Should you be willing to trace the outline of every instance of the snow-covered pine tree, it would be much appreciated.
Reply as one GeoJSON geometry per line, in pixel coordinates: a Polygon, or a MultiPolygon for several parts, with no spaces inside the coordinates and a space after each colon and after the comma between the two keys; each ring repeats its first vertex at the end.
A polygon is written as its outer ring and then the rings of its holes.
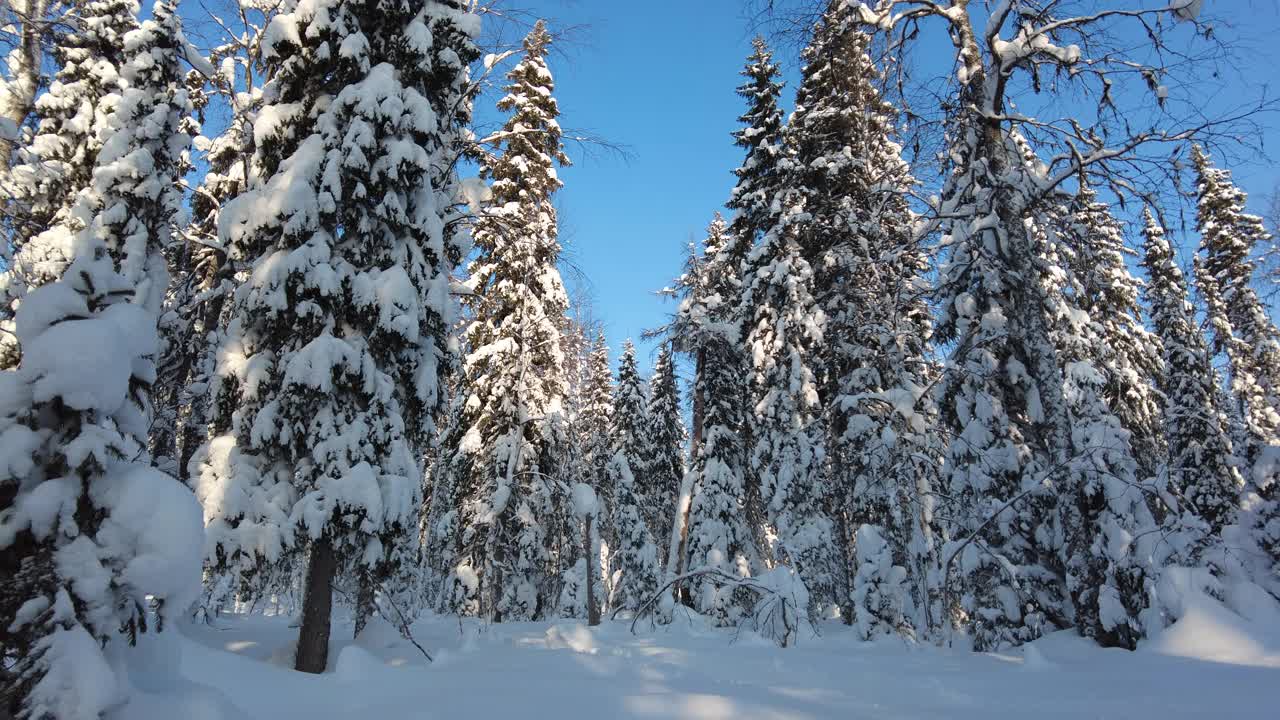
{"type": "Polygon", "coordinates": [[[1119,355],[1109,341],[1107,327],[1080,306],[1088,292],[1067,295],[1062,288],[1080,289],[1078,279],[1056,264],[1057,255],[1049,248],[1041,253],[1046,311],[1063,370],[1064,398],[1071,430],[1069,457],[1061,472],[1052,473],[1057,533],[1061,533],[1060,564],[1051,563],[1044,569],[1062,574],[1074,616],[1071,620],[1078,632],[1104,646],[1134,649],[1144,630],[1142,620],[1153,582],[1148,564],[1149,532],[1154,525],[1144,492],[1152,488],[1139,482],[1137,465],[1130,449],[1130,435],[1107,401],[1108,375],[1097,366],[1119,355]]]}
{"type": "Polygon", "coordinates": [[[128,58],[124,53],[124,35],[138,27],[136,0],[94,0],[77,4],[77,11],[67,17],[72,24],[69,32],[59,36],[52,58],[59,68],[46,92],[37,99],[34,109],[39,120],[30,143],[17,154],[21,163],[12,167],[10,180],[17,196],[12,199],[23,209],[24,237],[32,237],[66,216],[81,189],[89,184],[103,140],[102,131],[122,89],[120,71],[128,58]]]}
{"type": "Polygon", "coordinates": [[[987,650],[1035,639],[1053,622],[1068,615],[1058,576],[1048,569],[1059,563],[1056,540],[1041,530],[1054,519],[1053,483],[1069,461],[1071,445],[1061,368],[1045,314],[1044,284],[1031,281],[1043,272],[1045,244],[1032,237],[1037,224],[1027,222],[1036,185],[1020,144],[1008,128],[988,126],[975,108],[984,104],[984,68],[975,57],[961,95],[961,109],[949,120],[950,170],[941,198],[943,244],[946,253],[935,289],[941,305],[936,336],[952,349],[936,392],[943,426],[950,439],[942,474],[951,496],[951,542],[942,555],[951,619],[968,628],[976,650],[987,650]]]}
{"type": "Polygon", "coordinates": [[[783,114],[777,103],[783,86],[779,80],[780,72],[764,39],[758,36],[752,40],[753,49],[741,74],[747,81],[737,88],[737,93],[748,103],[748,110],[738,118],[743,127],[733,132],[735,144],[746,151],[744,162],[733,172],[738,179],[725,206],[735,212],[728,231],[743,238],[748,249],[770,228],[770,206],[781,185],[782,179],[778,167],[783,151],[783,114]]]}
{"type": "MultiPolygon", "coordinates": [[[[1115,301],[1118,274],[1128,271],[1107,266],[1124,260],[1100,228],[1106,221],[1077,221],[1067,200],[1055,193],[1029,207],[1023,225],[1032,244],[1043,317],[1061,368],[1064,406],[1070,431],[1066,459],[1048,475],[1053,495],[1042,497],[1042,509],[1053,511],[1057,534],[1041,545],[1055,553],[1041,558],[1044,581],[1055,587],[1058,579],[1075,616],[1051,618],[1058,623],[1072,622],[1078,631],[1104,645],[1132,648],[1142,633],[1151,582],[1146,561],[1149,542],[1138,547],[1135,539],[1149,538],[1153,522],[1144,493],[1153,489],[1140,483],[1128,432],[1111,408],[1106,394],[1110,379],[1133,374],[1126,357],[1110,343],[1115,328],[1089,314],[1089,306],[1106,307],[1103,293],[1111,289],[1113,312],[1124,312],[1115,301]],[[1092,258],[1089,266],[1080,257],[1092,258]]],[[[1014,131],[1010,138],[1030,179],[1043,176],[1047,170],[1021,132],[1014,131]]],[[[1135,342],[1121,337],[1120,348],[1133,348],[1135,342]]],[[[1156,340],[1144,334],[1149,344],[1156,340]]]]}
{"type": "MultiPolygon", "coordinates": [[[[730,232],[719,212],[709,226],[699,261],[690,268],[691,275],[682,283],[686,289],[671,332],[680,349],[695,356],[694,403],[701,408],[701,424],[690,470],[692,488],[684,562],[685,571],[713,568],[733,577],[751,577],[761,570],[755,535],[747,520],[745,473],[747,457],[741,431],[747,424],[746,405],[745,363],[741,349],[741,324],[738,315],[741,281],[738,274],[747,238],[730,232]]],[[[726,590],[711,578],[701,578],[689,591],[695,608],[724,625],[734,625],[749,612],[752,599],[750,592],[726,590]]]]}
{"type": "MultiPolygon", "coordinates": [[[[1049,543],[1058,556],[1044,559],[1047,578],[1059,575],[1074,614],[1070,619],[1080,633],[1104,645],[1133,648],[1144,630],[1141,617],[1147,609],[1151,580],[1147,560],[1153,521],[1144,493],[1154,489],[1139,474],[1130,446],[1130,434],[1112,410],[1106,394],[1111,379],[1132,374],[1126,355],[1110,342],[1128,329],[1091,315],[1088,308],[1123,313],[1126,294],[1116,286],[1133,285],[1115,277],[1126,272],[1116,244],[1123,241],[1101,230],[1108,222],[1104,219],[1081,220],[1065,199],[1054,193],[1031,207],[1024,225],[1033,244],[1043,312],[1062,369],[1064,398],[1070,431],[1066,461],[1050,475],[1057,534],[1049,543]]],[[[1011,137],[1031,178],[1043,176],[1047,170],[1019,131],[1011,137]]],[[[1119,348],[1127,349],[1140,344],[1121,336],[1119,348]]],[[[1105,208],[1092,208],[1087,212],[1106,213],[1105,208]]],[[[1144,333],[1148,345],[1157,341],[1144,333]]],[[[1159,370],[1159,357],[1151,359],[1159,370]]]]}
{"type": "Polygon", "coordinates": [[[614,452],[621,452],[625,455],[632,474],[638,476],[642,473],[639,469],[647,452],[647,437],[649,430],[645,384],[639,372],[635,346],[629,338],[623,341],[618,367],[618,377],[614,388],[612,433],[614,452]]]}
{"type": "MultiPolygon", "coordinates": [[[[925,355],[931,327],[925,296],[927,263],[915,239],[906,195],[915,182],[893,137],[897,112],[878,92],[881,74],[869,56],[870,36],[857,24],[854,4],[830,3],[803,54],[805,62],[795,112],[784,134],[793,153],[783,161],[788,184],[804,195],[806,213],[797,226],[803,251],[815,270],[814,293],[826,316],[825,338],[815,365],[826,410],[828,465],[837,506],[838,546],[852,566],[854,535],[864,523],[879,527],[878,538],[888,543],[893,565],[905,568],[909,580],[882,587],[873,595],[906,614],[879,623],[875,607],[849,608],[842,598],[846,613],[867,615],[858,619],[859,628],[866,633],[926,631],[927,584],[936,560],[930,506],[940,460],[940,442],[931,431],[937,416],[925,391],[933,368],[925,355]],[[890,588],[910,593],[908,597],[883,600],[890,588]]],[[[871,597],[857,590],[855,577],[845,596],[871,597]]]]}
{"type": "MultiPolygon", "coordinates": [[[[929,198],[918,233],[942,233],[946,263],[940,268],[938,340],[950,349],[950,360],[940,387],[943,428],[952,442],[944,471],[951,488],[954,537],[943,559],[947,567],[959,567],[965,582],[956,618],[974,625],[976,646],[987,649],[1033,637],[1044,628],[1070,623],[1073,609],[1061,589],[1059,533],[1043,531],[1053,526],[1058,495],[1078,500],[1083,468],[1068,468],[1076,457],[1072,413],[1101,429],[1112,426],[1103,416],[1068,407],[1063,369],[1049,324],[1055,311],[1044,295],[1044,246],[1033,235],[1052,229],[1037,218],[1072,179],[1088,178],[1098,187],[1131,188],[1142,182],[1131,169],[1131,151],[1154,142],[1167,142],[1197,132],[1171,111],[1136,130],[1122,113],[1070,114],[1070,110],[1033,119],[1014,113],[1031,91],[1065,97],[1066,86],[1046,82],[1046,77],[1070,77],[1070,90],[1108,106],[1118,77],[1167,78],[1182,66],[1163,63],[1161,32],[1144,32],[1169,22],[1193,21],[1198,7],[1099,2],[1077,14],[1033,3],[973,3],[966,0],[882,0],[859,5],[858,20],[871,31],[887,34],[889,47],[924,47],[953,53],[938,80],[953,89],[935,117],[946,126],[946,149],[940,156],[949,174],[939,195],[929,198]],[[1014,137],[1022,132],[1046,148],[1053,161],[1037,170],[1027,167],[1014,137]],[[925,22],[940,25],[945,32],[922,33],[925,22]],[[1112,33],[1128,23],[1135,32],[1118,35],[1112,33]]],[[[1161,107],[1175,102],[1151,82],[1161,107]]],[[[1079,382],[1070,392],[1084,398],[1089,388],[1079,382]]],[[[1073,382],[1089,375],[1073,372],[1073,382]]]]}
{"type": "Polygon", "coordinates": [[[613,383],[609,358],[609,350],[602,330],[594,338],[584,372],[582,403],[579,419],[579,431],[582,438],[583,458],[587,466],[589,481],[595,491],[599,506],[596,519],[597,532],[608,550],[617,546],[611,518],[614,504],[614,488],[607,480],[609,463],[614,453],[613,424],[613,383]]]}
{"type": "MultiPolygon", "coordinates": [[[[1197,324],[1186,281],[1162,226],[1148,207],[1143,213],[1145,245],[1143,264],[1148,277],[1145,293],[1153,326],[1162,343],[1165,368],[1159,389],[1164,396],[1164,429],[1170,450],[1163,483],[1176,500],[1182,525],[1199,525],[1203,521],[1205,539],[1219,536],[1223,527],[1234,520],[1238,496],[1243,487],[1243,481],[1233,461],[1231,443],[1217,406],[1217,385],[1204,336],[1197,324]]],[[[1188,565],[1195,557],[1179,557],[1178,561],[1188,565]]]]}
{"type": "Polygon", "coordinates": [[[508,73],[507,93],[498,103],[499,109],[512,112],[498,136],[502,153],[482,167],[482,176],[492,178],[492,206],[477,219],[473,233],[477,255],[469,270],[474,300],[465,337],[469,353],[465,360],[462,405],[449,442],[448,471],[453,474],[451,504],[455,511],[452,609],[497,620],[528,620],[552,610],[558,597],[547,595],[552,573],[548,534],[555,532],[556,488],[563,459],[557,460],[567,387],[560,337],[569,301],[556,266],[560,251],[552,194],[561,187],[554,164],[565,164],[552,77],[545,60],[551,37],[540,21],[523,41],[524,58],[508,73]]]}
{"type": "MultiPolygon", "coordinates": [[[[51,58],[59,66],[49,87],[33,104],[38,121],[31,142],[14,154],[17,161],[0,187],[4,205],[3,220],[14,247],[5,252],[12,253],[57,222],[66,222],[80,190],[89,185],[104,138],[103,131],[122,90],[121,67],[125,62],[124,35],[138,27],[136,0],[96,0],[78,3],[78,11],[70,16],[72,30],[59,36],[51,58]]],[[[13,369],[19,360],[12,324],[17,302],[28,288],[38,287],[60,277],[70,260],[64,247],[44,246],[44,255],[29,251],[8,256],[16,260],[0,273],[0,325],[9,331],[0,333],[0,368],[13,369]]]]}
{"type": "MultiPolygon", "coordinates": [[[[771,226],[771,204],[780,191],[783,182],[779,164],[785,151],[782,136],[784,118],[778,103],[783,86],[779,80],[780,72],[763,37],[757,36],[752,42],[753,50],[740,74],[747,80],[736,91],[747,103],[747,111],[737,119],[743,126],[732,133],[736,145],[746,151],[742,163],[734,171],[737,181],[726,204],[728,209],[734,212],[728,231],[734,240],[727,246],[731,253],[724,261],[734,267],[742,278],[752,277],[759,268],[747,265],[752,250],[771,226]]],[[[756,301],[751,294],[751,283],[743,281],[737,298],[735,312],[740,334],[737,349],[744,374],[744,390],[737,414],[744,418],[753,417],[755,398],[749,377],[749,353],[746,345],[747,335],[756,314],[756,301]]],[[[746,498],[745,514],[756,545],[764,557],[769,557],[770,550],[765,540],[766,515],[760,479],[751,462],[747,462],[743,468],[746,498]]],[[[739,433],[748,454],[755,444],[751,423],[745,423],[739,433]]]]}
{"type": "Polygon", "coordinates": [[[627,451],[620,448],[611,459],[608,466],[607,484],[614,488],[615,498],[613,520],[618,546],[613,552],[610,564],[613,577],[610,583],[612,590],[608,605],[615,609],[636,611],[657,592],[662,572],[657,545],[643,517],[642,498],[638,491],[636,479],[630,468],[627,451]]]}
{"type": "Polygon", "coordinates": [[[1245,420],[1249,446],[1242,449],[1250,463],[1256,462],[1263,448],[1280,440],[1280,345],[1276,330],[1252,285],[1255,266],[1252,256],[1259,243],[1265,243],[1269,236],[1261,219],[1245,211],[1247,196],[1233,182],[1229,171],[1215,168],[1206,152],[1200,146],[1193,146],[1192,159],[1197,175],[1198,214],[1197,229],[1201,236],[1203,277],[1200,281],[1200,291],[1206,302],[1215,353],[1224,353],[1230,362],[1232,395],[1238,411],[1245,420]]]}
{"type": "Polygon", "coordinates": [[[1253,254],[1261,242],[1264,246],[1269,237],[1261,218],[1246,212],[1247,195],[1232,183],[1231,172],[1214,167],[1206,151],[1193,145],[1192,158],[1197,175],[1198,210],[1196,227],[1200,234],[1202,255],[1197,258],[1196,274],[1213,340],[1212,351],[1226,355],[1230,372],[1230,414],[1239,419],[1233,450],[1244,458],[1243,474],[1261,498],[1252,516],[1260,546],[1271,556],[1272,568],[1267,581],[1271,584],[1280,565],[1280,334],[1252,285],[1255,268],[1253,254]]]}
{"type": "MultiPolygon", "coordinates": [[[[199,592],[199,558],[202,548],[198,504],[188,489],[152,466],[146,451],[150,385],[154,378],[158,315],[167,277],[162,253],[174,218],[182,216],[178,161],[189,139],[181,124],[190,107],[180,68],[186,45],[174,4],[157,2],[149,21],[117,38],[117,55],[131,57],[120,73],[123,90],[98,125],[105,133],[91,177],[77,168],[75,178],[86,183],[67,212],[55,214],[50,228],[23,243],[22,251],[49,258],[52,250],[67,264],[23,297],[15,322],[22,360],[17,369],[0,372],[0,442],[5,459],[0,474],[0,570],[6,579],[0,592],[0,611],[7,620],[0,634],[4,668],[1,711],[23,718],[95,718],[120,701],[119,692],[128,687],[114,662],[123,655],[103,650],[180,616],[199,592]]],[[[68,157],[84,157],[68,146],[68,157]]]]}
{"type": "Polygon", "coordinates": [[[640,492],[639,473],[635,468],[640,466],[648,451],[649,422],[647,418],[645,384],[639,373],[635,345],[628,339],[623,342],[618,367],[618,377],[614,388],[612,433],[614,454],[609,461],[605,484],[615,496],[610,518],[618,545],[611,549],[610,566],[611,607],[635,610],[656,591],[663,572],[657,542],[646,521],[644,499],[640,492]]]}
{"type": "Polygon", "coordinates": [[[361,584],[359,618],[368,615],[372,589],[413,553],[422,473],[419,464],[442,394],[439,381],[449,359],[447,332],[453,313],[447,284],[461,247],[447,224],[457,192],[453,164],[462,126],[469,120],[468,64],[476,58],[477,20],[456,0],[389,5],[371,0],[319,0],[301,3],[273,19],[265,38],[264,58],[271,69],[264,105],[255,124],[254,168],[259,174],[249,191],[223,208],[217,224],[231,261],[244,263],[247,276],[232,298],[228,328],[219,352],[210,440],[193,459],[211,538],[211,563],[255,569],[291,547],[310,551],[296,668],[319,673],[326,665],[332,584],[339,571],[361,584]]]}
{"type": "MultiPolygon", "coordinates": [[[[215,136],[200,135],[194,142],[205,170],[191,196],[192,220],[185,230],[185,240],[169,252],[172,279],[161,324],[161,337],[165,348],[157,379],[157,420],[152,433],[153,452],[173,455],[177,477],[187,483],[190,478],[190,460],[205,438],[209,413],[209,386],[226,322],[223,316],[234,288],[235,265],[229,260],[218,235],[218,218],[223,206],[246,190],[253,156],[253,122],[263,104],[263,35],[280,6],[269,3],[240,5],[240,32],[211,50],[208,61],[215,71],[206,77],[205,70],[188,73],[198,116],[218,116],[206,108],[226,106],[229,116],[224,127],[215,136]]],[[[230,27],[220,18],[223,28],[230,27]]]]}
{"type": "Polygon", "coordinates": [[[823,608],[842,599],[836,597],[836,573],[841,570],[831,512],[832,492],[822,467],[825,461],[823,417],[816,379],[811,366],[823,341],[824,314],[813,295],[813,270],[803,255],[796,229],[805,212],[803,195],[787,190],[774,202],[779,211],[763,243],[754,250],[748,266],[758,268],[746,280],[757,307],[746,342],[753,361],[752,375],[755,396],[753,468],[760,478],[767,520],[776,531],[777,543],[772,556],[795,570],[809,591],[809,619],[816,619],[823,608]]]}
{"type": "Polygon", "coordinates": [[[678,545],[683,523],[682,486],[685,474],[685,451],[686,431],[683,421],[673,347],[667,342],[660,350],[650,379],[646,413],[648,424],[646,435],[647,453],[643,464],[645,471],[638,484],[645,510],[646,521],[665,556],[669,548],[678,545]]]}
{"type": "Polygon", "coordinates": [[[1071,248],[1071,271],[1078,294],[1074,302],[1091,317],[1101,341],[1090,359],[1104,379],[1104,396],[1111,410],[1129,433],[1131,446],[1141,479],[1145,481],[1154,477],[1166,454],[1167,448],[1161,422],[1161,406],[1154,382],[1162,376],[1163,364],[1159,339],[1143,326],[1138,302],[1142,283],[1128,269],[1125,257],[1137,254],[1125,246],[1124,231],[1105,203],[1099,201],[1095,190],[1085,185],[1072,201],[1060,238],[1071,248]]]}

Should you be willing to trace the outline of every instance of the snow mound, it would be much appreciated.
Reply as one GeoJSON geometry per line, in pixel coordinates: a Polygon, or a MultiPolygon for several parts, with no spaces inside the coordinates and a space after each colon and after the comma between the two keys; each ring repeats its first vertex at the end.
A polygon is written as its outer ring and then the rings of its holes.
{"type": "Polygon", "coordinates": [[[113,642],[111,647],[118,675],[129,689],[128,702],[106,713],[103,720],[171,720],[176,717],[185,720],[247,720],[248,716],[225,695],[213,688],[187,678],[183,673],[184,668],[182,647],[184,639],[179,628],[172,627],[163,632],[140,634],[135,647],[113,642]]]}
{"type": "Polygon", "coordinates": [[[333,666],[333,672],[336,679],[341,682],[355,684],[365,683],[378,676],[384,667],[384,663],[368,651],[357,645],[349,645],[341,649],[333,666]]]}
{"type": "Polygon", "coordinates": [[[595,654],[599,651],[595,636],[586,626],[579,623],[554,625],[545,632],[546,648],[551,649],[567,649],[578,653],[595,654]]]}
{"type": "Polygon", "coordinates": [[[1223,663],[1261,667],[1280,668],[1280,650],[1275,642],[1267,642],[1267,633],[1217,603],[1202,601],[1187,604],[1181,618],[1148,644],[1146,649],[1159,654],[1223,663]]]}
{"type": "Polygon", "coordinates": [[[1023,647],[1023,669],[1037,672],[1055,669],[1057,666],[1046,658],[1034,644],[1028,644],[1023,647]]]}
{"type": "Polygon", "coordinates": [[[192,491],[180,482],[148,465],[135,464],[124,467],[120,474],[90,489],[98,506],[110,510],[97,537],[99,544],[112,550],[113,556],[130,558],[119,579],[131,590],[140,605],[145,605],[148,596],[165,599],[167,613],[180,614],[195,600],[201,589],[204,536],[202,510],[192,491]]]}

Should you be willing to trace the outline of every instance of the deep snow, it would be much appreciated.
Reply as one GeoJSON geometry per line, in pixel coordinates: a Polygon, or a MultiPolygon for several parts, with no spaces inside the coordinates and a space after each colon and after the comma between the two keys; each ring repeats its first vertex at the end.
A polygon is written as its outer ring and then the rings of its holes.
{"type": "Polygon", "coordinates": [[[642,626],[634,637],[621,620],[590,629],[574,621],[489,625],[448,617],[428,617],[414,624],[413,635],[436,659],[431,664],[387,624],[376,622],[353,644],[350,624],[335,617],[330,671],[317,677],[289,670],[295,632],[284,617],[224,616],[207,625],[189,625],[153,645],[147,662],[219,691],[200,690],[177,678],[140,691],[118,717],[139,720],[182,718],[205,720],[238,716],[263,720],[304,719],[514,718],[527,719],[683,718],[689,720],[916,718],[1272,718],[1280,704],[1280,615],[1270,602],[1258,604],[1250,621],[1210,603],[1190,610],[1185,618],[1135,652],[1100,649],[1068,632],[1054,634],[1014,652],[982,655],[930,646],[909,646],[896,639],[864,644],[839,623],[823,626],[821,636],[805,635],[796,647],[781,649],[754,635],[707,628],[696,618],[679,618],[668,627],[642,626]]]}

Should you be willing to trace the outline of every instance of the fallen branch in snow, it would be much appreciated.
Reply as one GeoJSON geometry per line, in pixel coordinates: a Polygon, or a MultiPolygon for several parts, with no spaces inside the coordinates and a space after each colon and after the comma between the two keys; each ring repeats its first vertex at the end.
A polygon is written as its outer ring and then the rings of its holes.
{"type": "MultiPolygon", "coordinates": [[[[669,580],[637,609],[631,623],[630,630],[634,635],[637,622],[650,613],[675,585],[694,578],[703,577],[713,578],[725,588],[734,590],[743,589],[756,593],[760,598],[751,614],[757,630],[774,626],[775,622],[781,622],[781,633],[768,633],[782,647],[789,647],[794,640],[799,625],[796,600],[773,587],[761,583],[753,578],[736,577],[717,568],[705,567],[675,576],[669,580]],[[780,618],[777,613],[780,607],[782,611],[780,618]]],[[[623,608],[616,608],[611,617],[615,618],[623,608]]]]}
{"type": "Polygon", "coordinates": [[[382,599],[395,611],[400,621],[397,628],[403,638],[407,640],[419,650],[429,662],[434,662],[433,658],[423,646],[416,641],[411,632],[410,628],[410,624],[406,616],[400,607],[388,593],[384,589],[381,595],[382,599]]]}

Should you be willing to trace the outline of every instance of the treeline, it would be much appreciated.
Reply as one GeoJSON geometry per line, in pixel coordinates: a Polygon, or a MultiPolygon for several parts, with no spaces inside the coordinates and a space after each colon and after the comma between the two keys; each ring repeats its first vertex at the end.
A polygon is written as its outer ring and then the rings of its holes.
{"type": "Polygon", "coordinates": [[[501,621],[625,614],[669,621],[682,605],[723,626],[748,626],[789,644],[803,625],[838,616],[868,639],[887,634],[998,650],[1067,627],[1104,645],[1129,648],[1177,618],[1199,593],[1223,600],[1242,582],[1279,596],[1280,336],[1254,286],[1254,255],[1270,238],[1239,190],[1196,141],[1215,139],[1230,118],[1187,128],[1165,112],[1172,70],[1103,44],[1115,31],[1143,29],[1144,43],[1214,42],[1191,5],[1070,15],[1051,3],[826,2],[807,42],[793,114],[783,118],[778,67],[761,39],[744,67],[735,188],[672,289],[679,302],[647,382],[629,342],[613,375],[604,334],[572,307],[558,271],[557,167],[567,164],[544,23],[533,25],[504,75],[500,130],[477,138],[471,112],[487,74],[509,55],[480,56],[481,16],[461,0],[308,0],[238,6],[225,44],[200,52],[185,38],[174,3],[160,0],[144,22],[132,0],[34,4],[12,25],[19,38],[2,91],[4,269],[0,345],[0,605],[4,704],[19,717],[95,716],[118,699],[93,691],[118,671],[110,649],[183,616],[282,606],[302,613],[296,668],[324,670],[334,602],[350,609],[358,632],[376,613],[403,630],[424,609],[501,621]],[[1190,284],[1167,237],[1154,155],[1190,156],[1199,247],[1190,284]],[[910,51],[930,41],[921,24],[945,28],[955,67],[928,118],[906,105],[910,51]],[[1034,119],[1011,110],[1026,91],[1097,101],[1097,111],[1034,119]],[[940,131],[938,156],[904,147],[906,130],[932,122],[940,131]],[[1151,101],[1141,122],[1114,107],[1118,93],[1151,101]],[[682,354],[694,370],[684,399],[675,372],[682,354]],[[1115,211],[1143,207],[1133,230],[1115,211]],[[458,178],[464,161],[480,165],[479,179],[458,178]],[[200,123],[224,117],[223,132],[203,134],[200,123]]]}

